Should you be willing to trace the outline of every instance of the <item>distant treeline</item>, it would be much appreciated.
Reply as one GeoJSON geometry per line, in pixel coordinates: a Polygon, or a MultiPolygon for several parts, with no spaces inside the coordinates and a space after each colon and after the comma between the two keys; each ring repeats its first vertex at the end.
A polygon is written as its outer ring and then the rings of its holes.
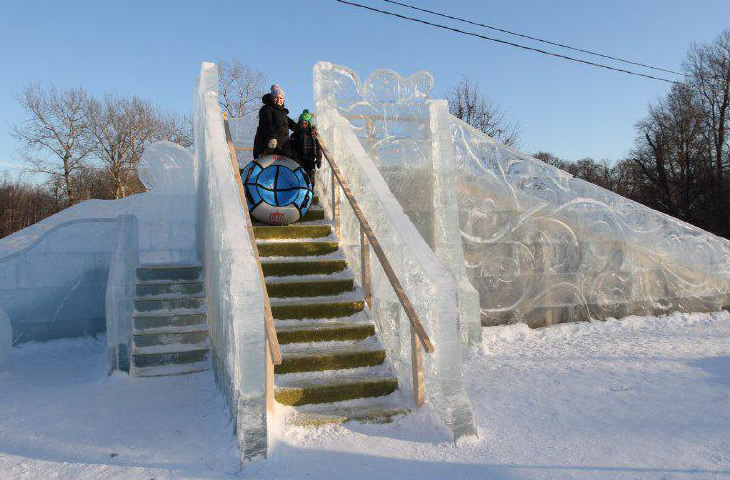
{"type": "Polygon", "coordinates": [[[686,81],[674,85],[666,96],[650,104],[648,116],[636,125],[637,139],[629,155],[613,165],[605,161],[597,162],[589,158],[575,162],[567,162],[543,151],[534,156],[578,177],[726,238],[730,238],[730,30],[726,30],[708,45],[692,45],[683,65],[686,81]]]}

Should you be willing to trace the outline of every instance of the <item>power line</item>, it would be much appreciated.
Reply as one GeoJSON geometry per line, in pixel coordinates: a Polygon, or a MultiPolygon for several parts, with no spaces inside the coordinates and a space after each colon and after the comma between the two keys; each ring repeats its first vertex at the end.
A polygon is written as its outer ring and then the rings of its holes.
{"type": "Polygon", "coordinates": [[[595,56],[646,68],[673,74],[684,76],[684,73],[647,64],[632,61],[622,58],[596,52],[551,41],[528,35],[473,21],[463,18],[441,13],[392,0],[382,0],[382,1],[415,10],[477,26],[531,40],[551,45],[595,56]]]}
{"type": "Polygon", "coordinates": [[[573,57],[519,44],[512,42],[458,29],[440,24],[380,9],[345,0],[332,0],[336,2],[367,10],[434,27],[479,38],[485,40],[511,46],[525,50],[532,51],[546,55],[588,65],[618,72],[673,84],[677,84],[682,83],[677,81],[645,74],[573,57]]]}

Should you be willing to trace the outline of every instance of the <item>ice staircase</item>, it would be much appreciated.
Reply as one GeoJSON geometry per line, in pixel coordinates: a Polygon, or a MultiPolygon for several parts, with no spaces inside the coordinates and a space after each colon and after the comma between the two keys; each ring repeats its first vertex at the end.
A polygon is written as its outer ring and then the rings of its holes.
{"type": "Polygon", "coordinates": [[[254,222],[254,231],[282,353],[282,363],[275,368],[275,398],[279,403],[296,407],[293,423],[302,424],[341,423],[350,420],[370,422],[386,422],[407,412],[398,393],[398,381],[392,373],[373,323],[366,308],[363,292],[355,285],[354,278],[316,196],[312,207],[299,223],[285,226],[272,226],[254,222]]]}
{"type": "Polygon", "coordinates": [[[132,349],[130,375],[143,377],[186,374],[209,369],[209,350],[208,326],[205,310],[204,287],[202,280],[202,270],[199,265],[156,264],[139,266],[136,271],[132,349]]]}

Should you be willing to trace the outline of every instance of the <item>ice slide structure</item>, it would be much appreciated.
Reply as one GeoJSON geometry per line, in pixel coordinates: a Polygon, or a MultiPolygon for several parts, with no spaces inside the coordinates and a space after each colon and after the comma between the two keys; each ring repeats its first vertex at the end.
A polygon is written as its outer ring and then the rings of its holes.
{"type": "Polygon", "coordinates": [[[274,407],[274,384],[293,404],[322,390],[287,388],[285,376],[274,373],[278,340],[346,335],[349,342],[335,355],[313,344],[282,345],[282,364],[291,372],[297,358],[324,365],[324,372],[295,373],[294,379],[326,381],[330,360],[347,369],[351,346],[364,347],[355,356],[380,372],[377,383],[351,383],[349,388],[376,395],[371,387],[388,383],[405,409],[416,409],[419,388],[434,421],[443,424],[456,440],[477,432],[460,367],[468,346],[479,342],[482,325],[525,322],[532,326],[671,310],[704,311],[727,308],[730,292],[730,242],[591,185],[499,143],[451,116],[445,101],[429,98],[434,79],[423,71],[404,79],[392,71],[377,70],[363,81],[349,68],[322,62],[314,66],[314,95],[317,124],[339,173],[327,161],[318,173],[316,221],[276,231],[250,223],[233,160],[242,167],[249,161],[256,120],[253,116],[224,120],[218,102],[217,66],[204,62],[195,92],[193,152],[163,142],[147,147],[138,172],[148,191],[118,201],[85,201],[0,241],[0,319],[11,319],[13,343],[106,332],[110,370],[164,374],[210,369],[228,405],[243,461],[267,456],[269,418],[274,407]],[[311,308],[298,280],[305,277],[294,266],[313,269],[309,278],[343,293],[311,308]],[[303,302],[305,311],[356,310],[355,321],[293,317],[303,302]],[[416,315],[435,348],[418,354],[410,315],[416,315]],[[368,246],[354,203],[367,221],[389,266],[368,246]],[[408,314],[393,287],[393,276],[414,307],[408,314]],[[289,247],[316,252],[320,258],[286,257],[289,247]],[[347,181],[349,195],[346,203],[334,175],[347,181]],[[295,279],[273,279],[286,270],[295,279]],[[276,333],[269,327],[277,317],[276,333]]]}
{"type": "MultiPolygon", "coordinates": [[[[640,314],[658,314],[670,311],[708,311],[726,308],[730,303],[730,242],[584,181],[500,143],[449,114],[447,102],[429,97],[434,80],[427,71],[405,78],[389,70],[376,70],[363,81],[351,69],[322,62],[314,68],[316,115],[339,157],[357,149],[375,165],[401,206],[445,266],[462,285],[465,277],[478,294],[482,325],[523,322],[535,327],[565,322],[640,314]]],[[[471,298],[468,286],[460,290],[471,298]]],[[[468,331],[473,322],[466,320],[468,331]]]]}

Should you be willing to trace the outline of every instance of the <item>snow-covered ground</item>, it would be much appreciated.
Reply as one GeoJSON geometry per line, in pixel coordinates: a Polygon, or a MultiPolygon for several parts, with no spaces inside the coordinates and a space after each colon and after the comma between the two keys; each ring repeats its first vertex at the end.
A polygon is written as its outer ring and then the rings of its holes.
{"type": "Polygon", "coordinates": [[[81,338],[29,344],[13,349],[8,371],[0,371],[0,478],[75,478],[82,477],[155,478],[175,476],[216,477],[232,475],[238,468],[237,447],[223,402],[215,386],[211,372],[175,377],[153,378],[131,378],[124,374],[106,375],[106,343],[104,339],[81,338]]]}
{"type": "Polygon", "coordinates": [[[708,478],[730,476],[730,313],[632,317],[620,321],[564,325],[535,331],[519,325],[484,329],[485,340],[466,365],[465,380],[476,411],[480,438],[452,445],[440,429],[430,425],[428,409],[386,425],[351,424],[310,429],[286,426],[273,440],[272,458],[236,471],[235,443],[224,410],[209,373],[166,379],[129,379],[122,376],[104,377],[104,342],[89,340],[59,341],[44,345],[27,345],[12,352],[10,372],[0,373],[0,470],[13,476],[64,476],[173,477],[328,478],[524,478],[547,477],[708,478]]]}

